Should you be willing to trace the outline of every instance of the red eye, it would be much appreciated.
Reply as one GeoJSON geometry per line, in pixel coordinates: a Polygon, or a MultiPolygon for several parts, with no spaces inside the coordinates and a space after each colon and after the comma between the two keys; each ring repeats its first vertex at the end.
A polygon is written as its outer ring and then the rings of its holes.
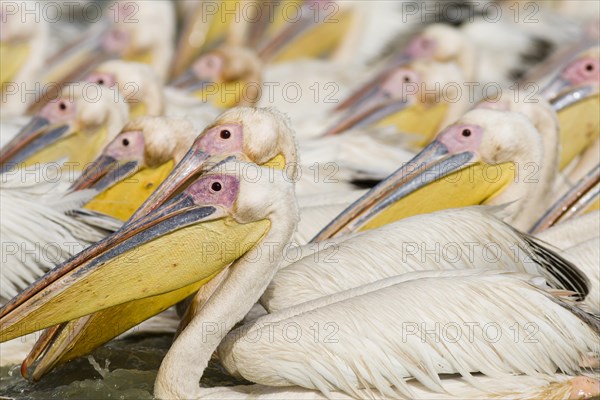
{"type": "Polygon", "coordinates": [[[222,188],[222,186],[220,182],[213,182],[211,186],[211,189],[216,192],[220,191],[222,188]]]}

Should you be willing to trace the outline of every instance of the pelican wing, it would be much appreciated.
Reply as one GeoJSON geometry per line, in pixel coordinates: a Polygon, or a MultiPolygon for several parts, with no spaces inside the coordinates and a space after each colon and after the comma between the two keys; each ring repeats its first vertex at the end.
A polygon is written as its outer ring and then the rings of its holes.
{"type": "Polygon", "coordinates": [[[359,398],[364,397],[363,387],[371,391],[374,397],[416,397],[405,379],[414,377],[429,390],[441,393],[448,390],[438,374],[460,374],[470,385],[478,384],[471,374],[477,372],[499,379],[506,379],[512,374],[554,374],[557,369],[572,375],[580,372],[579,361],[589,352],[598,352],[598,322],[586,314],[570,312],[573,305],[543,288],[536,286],[528,275],[482,270],[458,271],[428,271],[401,275],[325,297],[265,316],[229,334],[219,349],[220,358],[231,373],[260,384],[275,386],[295,385],[324,392],[340,391],[359,398]]]}
{"type": "Polygon", "coordinates": [[[415,271],[485,268],[527,273],[544,277],[552,287],[573,291],[585,296],[589,291],[589,282],[580,270],[553,251],[541,245],[539,241],[514,229],[494,216],[485,206],[442,211],[410,218],[372,230],[302,247],[298,252],[299,256],[290,253],[287,261],[293,261],[278,272],[261,299],[261,303],[271,312],[324,296],[370,283],[384,278],[415,271]]]}

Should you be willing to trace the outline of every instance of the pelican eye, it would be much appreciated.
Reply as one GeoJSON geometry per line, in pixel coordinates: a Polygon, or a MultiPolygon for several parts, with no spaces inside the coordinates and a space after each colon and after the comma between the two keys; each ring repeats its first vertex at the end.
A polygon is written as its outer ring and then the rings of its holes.
{"type": "Polygon", "coordinates": [[[216,192],[220,191],[222,188],[222,187],[221,183],[217,182],[213,182],[211,186],[211,189],[216,192]]]}
{"type": "Polygon", "coordinates": [[[223,139],[229,139],[231,136],[231,132],[228,130],[222,130],[220,133],[220,137],[223,139]]]}
{"type": "Polygon", "coordinates": [[[122,144],[125,146],[128,146],[130,142],[129,141],[127,138],[125,138],[122,140],[122,144]]]}
{"type": "Polygon", "coordinates": [[[105,83],[103,79],[98,79],[97,83],[100,85],[104,85],[104,83],[105,83]]]}
{"type": "Polygon", "coordinates": [[[588,71],[592,71],[594,70],[594,66],[591,64],[587,64],[585,68],[588,71]]]}
{"type": "Polygon", "coordinates": [[[404,79],[403,79],[405,83],[409,83],[411,81],[410,77],[406,76],[405,75],[404,79]]]}
{"type": "Polygon", "coordinates": [[[63,102],[61,101],[59,104],[60,111],[61,110],[65,110],[67,109],[67,105],[63,102]]]}
{"type": "Polygon", "coordinates": [[[469,129],[464,129],[462,132],[462,136],[467,137],[469,137],[471,134],[471,130],[469,129]]]}

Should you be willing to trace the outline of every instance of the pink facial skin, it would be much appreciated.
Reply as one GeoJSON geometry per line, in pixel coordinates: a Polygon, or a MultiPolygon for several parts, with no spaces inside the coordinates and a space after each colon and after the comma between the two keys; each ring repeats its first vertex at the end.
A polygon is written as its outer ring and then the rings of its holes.
{"type": "Polygon", "coordinates": [[[221,205],[230,210],[238,196],[239,190],[239,180],[234,176],[222,174],[212,174],[199,179],[186,189],[184,192],[192,197],[196,205],[221,205]]]}
{"type": "Polygon", "coordinates": [[[420,82],[420,77],[418,73],[409,69],[401,68],[390,75],[384,82],[381,87],[382,98],[387,99],[406,99],[407,96],[417,93],[420,82]]]}
{"type": "Polygon", "coordinates": [[[116,83],[116,79],[114,75],[115,74],[106,73],[94,72],[89,75],[86,79],[87,82],[96,83],[96,84],[108,87],[113,87],[116,83]]]}
{"type": "Polygon", "coordinates": [[[44,106],[38,115],[47,119],[52,123],[60,123],[72,120],[76,117],[76,106],[75,102],[66,98],[58,98],[60,99],[53,100],[44,106]]]}
{"type": "Polygon", "coordinates": [[[239,124],[223,124],[214,127],[208,130],[200,137],[196,143],[197,148],[209,154],[218,154],[239,153],[243,152],[243,127],[239,124]]]}
{"type": "Polygon", "coordinates": [[[213,80],[219,78],[223,70],[224,60],[219,56],[215,54],[208,54],[203,56],[199,59],[193,64],[192,69],[197,77],[201,79],[211,79],[213,80]]]}
{"type": "Polygon", "coordinates": [[[589,57],[585,57],[575,61],[570,65],[566,67],[561,76],[575,86],[586,84],[597,84],[600,80],[600,60],[589,57]]]}
{"type": "Polygon", "coordinates": [[[131,131],[127,132],[124,132],[120,134],[108,145],[104,151],[105,155],[110,156],[118,160],[135,160],[142,161],[144,158],[145,143],[143,133],[140,131],[131,131]]]}
{"type": "Polygon", "coordinates": [[[438,135],[437,140],[446,146],[450,154],[458,154],[466,151],[477,152],[481,144],[483,137],[483,128],[479,126],[475,125],[460,124],[450,126],[438,135]]]}
{"type": "Polygon", "coordinates": [[[102,48],[109,53],[116,54],[122,53],[127,47],[130,41],[130,37],[129,33],[121,29],[117,28],[113,28],[106,34],[102,40],[102,48]]]}
{"type": "Polygon", "coordinates": [[[422,36],[418,36],[411,41],[404,51],[404,55],[405,55],[412,59],[429,59],[433,57],[433,53],[435,48],[435,44],[432,40],[422,36]]]}

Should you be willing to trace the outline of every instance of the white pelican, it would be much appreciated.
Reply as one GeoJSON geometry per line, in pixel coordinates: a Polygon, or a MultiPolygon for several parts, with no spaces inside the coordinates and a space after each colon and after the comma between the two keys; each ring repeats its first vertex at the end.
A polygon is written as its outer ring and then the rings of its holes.
{"type": "MultiPolygon", "coordinates": [[[[130,122],[123,131],[106,149],[104,153],[94,164],[75,184],[75,188],[90,187],[100,190],[107,186],[115,185],[86,204],[87,208],[107,213],[123,220],[130,218],[129,222],[147,213],[155,202],[155,198],[169,196],[178,189],[179,183],[200,172],[206,165],[207,158],[211,155],[225,156],[233,154],[240,154],[247,159],[256,163],[284,170],[290,182],[294,181],[297,165],[293,133],[285,117],[274,110],[239,107],[225,112],[220,116],[200,134],[186,154],[191,142],[196,135],[189,122],[157,117],[146,117],[130,122]],[[173,167],[173,161],[180,161],[169,177],[132,217],[133,212],[148,196],[173,167]],[[152,181],[152,188],[147,187],[152,181]]],[[[170,306],[198,289],[198,282],[174,298],[168,294],[163,298],[155,298],[150,307],[145,302],[129,304],[106,310],[67,324],[59,330],[49,330],[25,363],[24,368],[39,355],[40,349],[49,348],[33,372],[32,377],[37,379],[57,363],[85,354],[133,326],[170,306]],[[91,341],[87,339],[86,333],[97,329],[97,323],[106,324],[109,320],[114,321],[115,330],[104,330],[91,341]],[[56,353],[66,346],[71,349],[68,354],[56,353]],[[72,330],[78,334],[64,335],[72,330]]]]}
{"type": "Polygon", "coordinates": [[[519,228],[528,229],[543,212],[533,200],[535,193],[549,191],[549,182],[538,182],[538,176],[545,175],[544,168],[555,168],[542,163],[543,151],[541,137],[531,122],[522,114],[514,112],[483,109],[475,109],[466,113],[454,124],[441,131],[434,140],[420,153],[354,203],[316,236],[316,241],[342,234],[380,226],[407,216],[447,208],[485,203],[490,205],[507,204],[507,221],[519,228]],[[531,166],[541,168],[532,171],[531,166]]]}
{"type": "MultiPolygon", "coordinates": [[[[459,372],[472,385],[471,373],[480,371],[494,378],[507,380],[512,373],[540,374],[551,381],[557,368],[572,374],[580,373],[579,363],[590,352],[597,352],[597,321],[575,308],[560,292],[553,293],[527,276],[485,271],[424,272],[396,277],[320,299],[261,318],[245,330],[227,333],[249,310],[272,278],[284,256],[283,249],[291,238],[298,216],[291,183],[280,173],[271,174],[266,169],[253,184],[243,179],[241,172],[246,164],[228,162],[218,165],[184,189],[182,193],[78,256],[39,281],[0,311],[2,341],[126,301],[177,289],[202,276],[209,277],[225,267],[224,278],[198,314],[180,335],[163,361],[155,385],[155,395],[160,398],[199,398],[204,394],[198,383],[209,359],[223,338],[219,353],[227,369],[259,383],[281,386],[296,385],[325,392],[338,391],[355,396],[361,393],[410,394],[410,387],[403,378],[415,378],[429,390],[443,392],[445,387],[438,373],[459,372]],[[366,317],[381,329],[388,324],[402,322],[419,324],[432,329],[435,323],[479,321],[484,324],[494,322],[503,333],[516,324],[520,334],[528,334],[524,324],[533,320],[540,328],[538,342],[531,344],[506,335],[494,341],[485,339],[483,332],[478,330],[468,339],[461,327],[461,337],[443,345],[421,340],[418,333],[404,341],[401,335],[378,335],[375,341],[360,329],[366,317]],[[248,335],[264,328],[261,323],[288,321],[295,321],[304,331],[311,322],[329,320],[339,325],[339,341],[332,346],[308,337],[282,346],[278,336],[271,342],[263,336],[254,344],[257,351],[248,357],[248,335]],[[228,219],[227,237],[233,236],[244,245],[227,258],[211,256],[200,266],[193,260],[168,251],[176,236],[203,235],[205,241],[224,227],[218,223],[224,218],[228,219]],[[141,269],[119,267],[138,246],[152,248],[141,269]],[[198,336],[213,320],[222,328],[198,341],[198,336]],[[115,269],[122,269],[117,280],[108,278],[115,269]],[[274,243],[273,251],[267,254],[267,243],[274,243]],[[426,311],[421,306],[427,303],[434,305],[426,311]],[[82,300],[79,307],[72,307],[73,302],[82,300]],[[91,284],[95,285],[93,291],[84,289],[91,284]],[[403,305],[409,305],[409,309],[401,312],[403,305]],[[266,363],[261,358],[266,356],[271,359],[266,363]],[[167,260],[160,254],[171,254],[167,260]],[[482,311],[479,302],[487,304],[482,311]],[[177,267],[177,275],[169,272],[177,267]],[[433,285],[435,292],[426,290],[433,285]],[[494,355],[501,352],[504,358],[494,355]]],[[[202,251],[196,238],[188,243],[198,251],[202,251]]]]}
{"type": "Polygon", "coordinates": [[[462,71],[454,63],[442,63],[435,61],[417,61],[389,72],[377,84],[361,97],[359,102],[343,114],[339,121],[327,130],[326,135],[339,133],[351,128],[375,125],[383,127],[394,126],[397,130],[406,134],[417,145],[424,146],[440,128],[453,122],[468,109],[471,104],[470,96],[465,96],[460,85],[467,80],[462,71]]]}
{"type": "Polygon", "coordinates": [[[105,143],[117,134],[126,120],[127,106],[109,89],[90,84],[99,96],[93,101],[85,95],[83,90],[65,90],[65,96],[48,104],[9,144],[1,149],[1,157],[4,161],[0,194],[2,204],[1,211],[2,224],[1,229],[2,243],[6,248],[0,270],[0,298],[9,299],[51,267],[104,236],[107,232],[65,213],[80,206],[93,197],[94,191],[86,191],[64,197],[66,191],[81,169],[99,153],[105,143]]]}
{"type": "Polygon", "coordinates": [[[63,89],[60,96],[46,105],[40,112],[33,116],[26,126],[0,150],[0,165],[3,171],[23,166],[29,166],[41,163],[50,163],[65,159],[75,171],[82,170],[88,162],[98,155],[106,143],[114,137],[125,123],[127,116],[127,107],[117,91],[92,83],[82,85],[68,86],[63,89]]]}
{"type": "MultiPolygon", "coordinates": [[[[52,82],[55,89],[66,82],[77,81],[82,78],[101,62],[113,58],[121,58],[125,60],[142,62],[151,66],[162,81],[166,81],[171,60],[173,56],[173,46],[175,35],[175,14],[173,5],[170,1],[159,0],[154,2],[117,0],[109,3],[103,10],[102,19],[90,26],[89,31],[56,53],[48,60],[42,81],[46,83],[52,82]]],[[[46,100],[56,93],[52,90],[46,90],[43,97],[29,108],[34,111],[44,105],[46,100]]]]}

